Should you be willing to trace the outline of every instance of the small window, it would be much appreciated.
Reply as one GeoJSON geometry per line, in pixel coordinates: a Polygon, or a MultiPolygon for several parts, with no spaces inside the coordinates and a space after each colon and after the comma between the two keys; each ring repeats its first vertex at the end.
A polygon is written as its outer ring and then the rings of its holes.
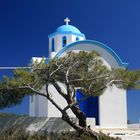
{"type": "Polygon", "coordinates": [[[79,41],[79,37],[76,37],[76,41],[79,41]]]}
{"type": "Polygon", "coordinates": [[[65,35],[62,39],[62,46],[64,47],[67,43],[66,37],[65,35]]]}
{"type": "Polygon", "coordinates": [[[55,45],[54,42],[54,37],[52,40],[52,50],[53,52],[55,48],[54,45],[55,45]]]}

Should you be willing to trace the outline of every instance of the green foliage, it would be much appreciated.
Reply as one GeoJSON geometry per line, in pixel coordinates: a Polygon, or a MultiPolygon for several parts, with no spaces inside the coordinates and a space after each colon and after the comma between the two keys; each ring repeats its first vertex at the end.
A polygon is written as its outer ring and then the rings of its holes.
{"type": "Polygon", "coordinates": [[[114,69],[113,71],[112,69],[113,76],[114,74],[114,79],[119,79],[123,81],[123,82],[116,83],[116,84],[119,88],[130,89],[140,89],[140,70],[134,71],[126,69],[114,69]]]}
{"type": "Polygon", "coordinates": [[[104,64],[99,54],[93,51],[94,52],[87,52],[81,51],[77,53],[75,52],[70,52],[64,56],[60,58],[55,58],[51,60],[48,64],[45,64],[43,59],[40,63],[36,62],[30,65],[31,66],[31,70],[27,69],[16,69],[14,72],[14,76],[10,79],[6,76],[4,76],[4,78],[0,83],[0,108],[7,107],[17,104],[21,103],[23,97],[27,95],[35,93],[36,94],[34,91],[39,91],[43,85],[46,85],[46,88],[49,84],[53,84],[57,81],[58,83],[58,81],[62,83],[67,87],[67,91],[65,94],[70,94],[77,89],[80,89],[87,97],[90,96],[99,96],[104,93],[107,87],[114,85],[115,85],[120,88],[131,89],[136,88],[134,89],[139,89],[140,87],[140,71],[128,71],[130,70],[119,68],[121,69],[108,69],[104,64]]]}
{"type": "Polygon", "coordinates": [[[27,95],[32,94],[33,94],[33,91],[30,89],[25,87],[31,86],[29,87],[34,87],[35,83],[36,84],[35,89],[40,89],[44,83],[43,84],[43,80],[41,80],[40,73],[38,72],[32,72],[26,69],[16,69],[14,72],[14,76],[10,79],[6,76],[3,77],[3,79],[0,84],[0,109],[7,107],[13,106],[21,103],[23,98],[27,95]]]}
{"type": "Polygon", "coordinates": [[[10,91],[5,90],[5,92],[4,90],[1,94],[0,92],[0,109],[7,107],[13,106],[21,103],[23,98],[25,95],[22,93],[18,94],[20,93],[17,91],[12,92],[10,91]]]}
{"type": "Polygon", "coordinates": [[[10,79],[6,76],[4,76],[4,78],[2,82],[0,84],[0,108],[2,108],[12,106],[18,104],[20,104],[21,103],[23,98],[25,97],[28,92],[27,90],[21,90],[17,88],[24,83],[23,82],[23,81],[25,78],[27,83],[27,72],[24,70],[25,71],[21,70],[16,70],[14,74],[14,77],[11,79],[10,79]],[[20,73],[21,71],[21,75],[20,73]]]}
{"type": "Polygon", "coordinates": [[[61,66],[61,69],[55,73],[53,75],[54,79],[58,79],[56,80],[59,81],[63,83],[66,83],[66,79],[65,78],[67,74],[67,80],[68,80],[71,87],[82,90],[87,96],[89,95],[98,96],[102,94],[105,89],[106,88],[104,88],[108,81],[105,77],[101,78],[96,78],[98,77],[107,76],[110,72],[110,70],[104,65],[102,60],[100,57],[100,55],[95,52],[86,52],[82,51],[78,53],[70,52],[65,56],[58,59],[54,59],[51,61],[50,62],[51,68],[51,72],[52,72],[58,68],[58,66],[61,66]],[[103,89],[100,89],[101,88],[103,89]]]}

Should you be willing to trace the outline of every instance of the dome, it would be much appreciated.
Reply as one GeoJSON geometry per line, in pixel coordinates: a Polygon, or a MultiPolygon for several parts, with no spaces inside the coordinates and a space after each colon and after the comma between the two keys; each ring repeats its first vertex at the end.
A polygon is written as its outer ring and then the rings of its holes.
{"type": "Polygon", "coordinates": [[[61,26],[56,29],[56,32],[71,32],[77,34],[82,34],[79,29],[78,29],[75,27],[71,25],[63,25],[61,26]]]}

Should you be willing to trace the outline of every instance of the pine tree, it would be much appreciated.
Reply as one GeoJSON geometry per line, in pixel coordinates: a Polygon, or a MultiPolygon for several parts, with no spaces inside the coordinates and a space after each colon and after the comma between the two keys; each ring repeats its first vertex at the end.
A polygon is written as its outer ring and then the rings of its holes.
{"type": "Polygon", "coordinates": [[[31,66],[32,70],[26,69],[16,69],[12,78],[11,79],[6,76],[4,78],[0,83],[0,108],[8,107],[14,105],[21,103],[24,96],[34,94],[42,96],[46,98],[60,111],[62,115],[62,119],[65,121],[81,134],[85,133],[97,139],[98,139],[98,133],[94,132],[87,128],[86,123],[86,117],[84,113],[79,109],[78,103],[75,98],[77,89],[84,93],[85,97],[80,101],[82,101],[89,97],[94,96],[98,96],[102,95],[107,88],[111,86],[115,85],[119,88],[128,89],[140,89],[140,70],[133,71],[126,69],[121,68],[117,69],[109,69],[106,67],[99,54],[95,52],[85,52],[81,51],[77,53],[75,52],[70,52],[60,58],[55,58],[51,60],[46,65],[43,59],[41,63],[34,62],[31,66]],[[59,95],[63,97],[68,104],[62,109],[53,99],[50,95],[51,94],[48,88],[49,84],[53,85],[59,94],[59,95]],[[75,124],[70,118],[69,114],[67,112],[68,109],[72,109],[71,110],[79,120],[79,124],[75,124]],[[66,88],[66,92],[62,91],[61,87],[60,87],[59,83],[63,83],[66,88]],[[41,92],[41,87],[45,85],[46,89],[45,92],[41,92]]]}

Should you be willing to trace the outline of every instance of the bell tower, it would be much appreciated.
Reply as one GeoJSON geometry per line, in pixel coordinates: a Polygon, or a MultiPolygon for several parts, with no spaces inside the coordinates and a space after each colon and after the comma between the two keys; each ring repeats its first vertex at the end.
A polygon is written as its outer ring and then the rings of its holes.
{"type": "Polygon", "coordinates": [[[70,44],[78,41],[85,40],[85,36],[84,34],[80,32],[80,30],[75,27],[71,25],[69,25],[70,20],[71,19],[68,18],[64,19],[64,21],[66,24],[61,26],[56,29],[56,31],[48,36],[49,38],[49,57],[52,58],[56,55],[56,53],[60,51],[63,47],[65,47],[70,44]]]}

